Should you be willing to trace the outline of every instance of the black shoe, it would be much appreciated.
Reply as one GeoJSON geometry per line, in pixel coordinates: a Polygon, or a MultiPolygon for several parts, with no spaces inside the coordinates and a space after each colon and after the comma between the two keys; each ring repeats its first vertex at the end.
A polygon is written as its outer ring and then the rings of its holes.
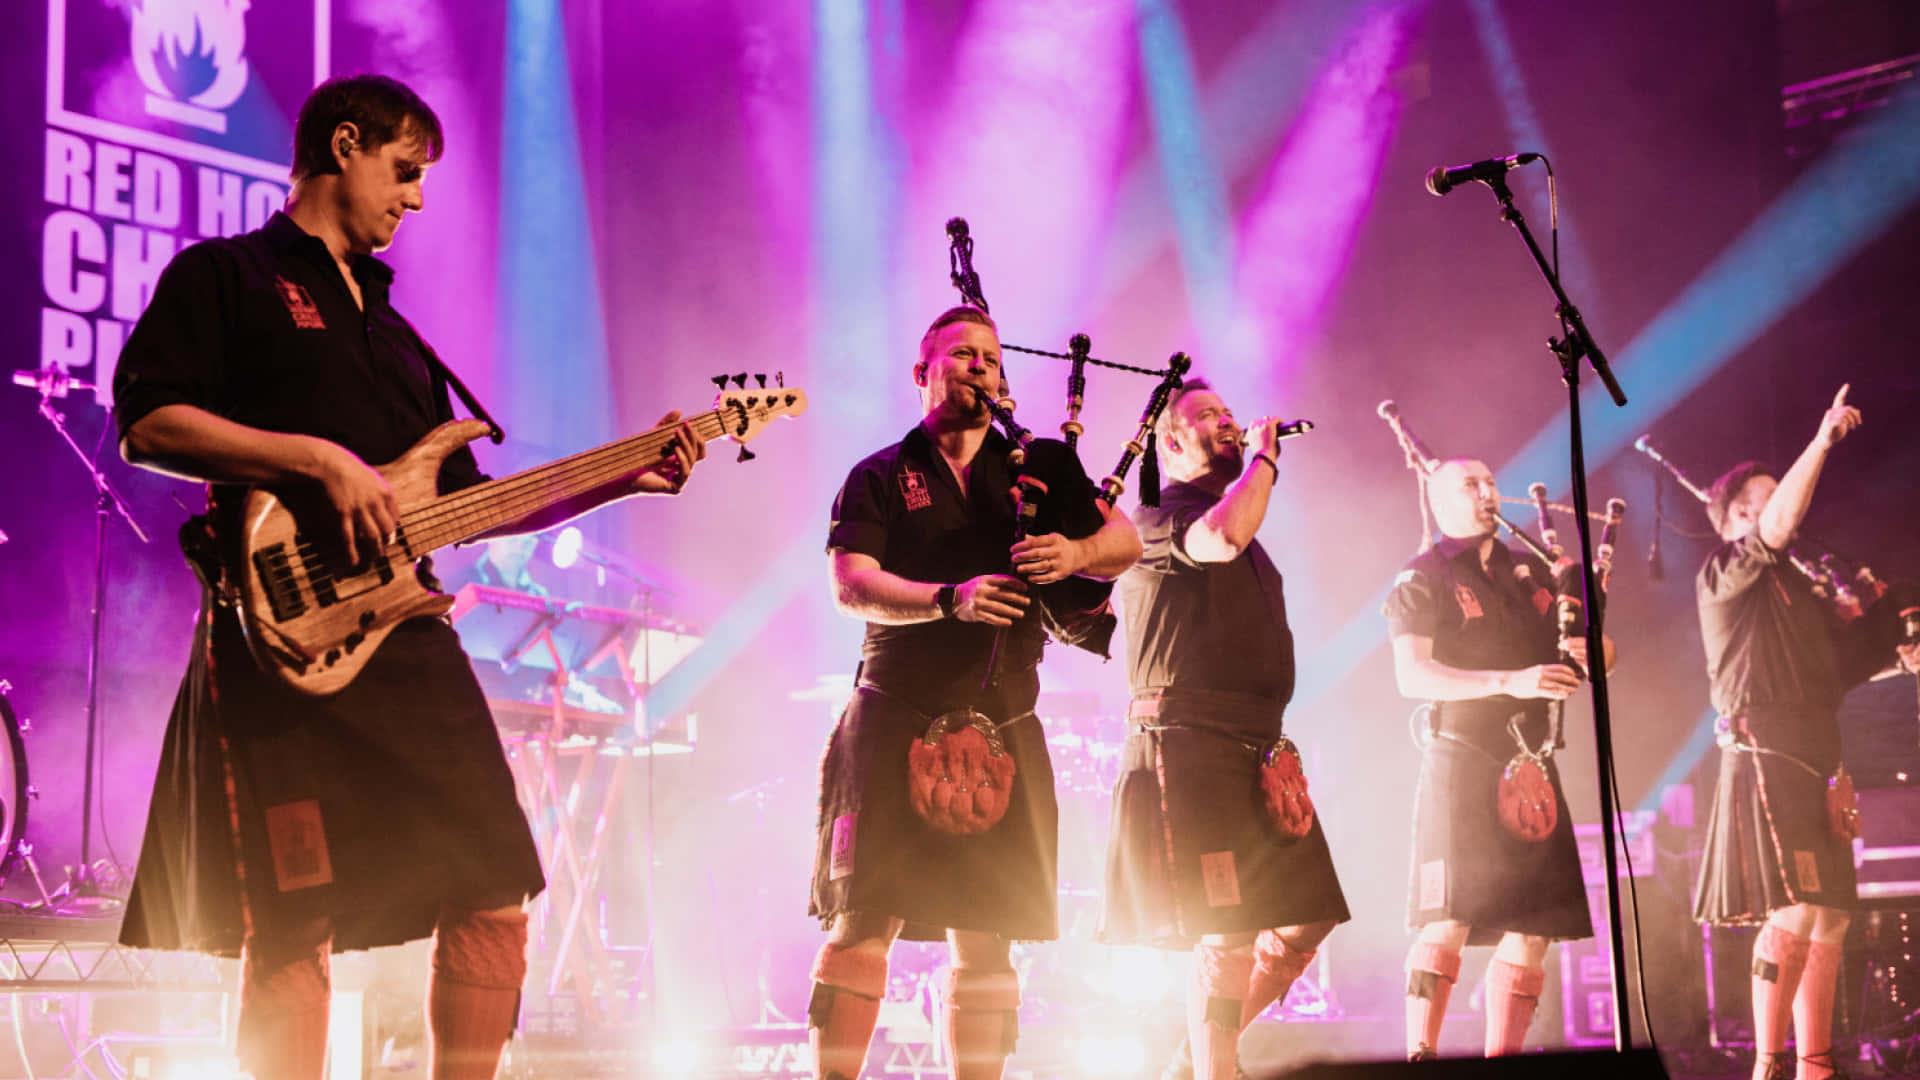
{"type": "Polygon", "coordinates": [[[1416,1062],[1437,1060],[1437,1052],[1430,1046],[1422,1042],[1413,1050],[1408,1053],[1407,1058],[1408,1062],[1416,1062]]]}
{"type": "Polygon", "coordinates": [[[1766,1060],[1765,1069],[1762,1080],[1794,1080],[1795,1070],[1789,1063],[1792,1059],[1783,1053],[1770,1053],[1762,1055],[1766,1060]]]}

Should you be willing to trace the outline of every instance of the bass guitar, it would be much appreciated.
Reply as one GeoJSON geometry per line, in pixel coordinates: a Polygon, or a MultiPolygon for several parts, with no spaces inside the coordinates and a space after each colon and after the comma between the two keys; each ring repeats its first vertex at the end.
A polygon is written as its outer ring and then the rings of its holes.
{"type": "Polygon", "coordinates": [[[712,410],[540,466],[443,496],[437,492],[437,478],[445,458],[490,430],[487,423],[470,419],[441,424],[393,462],[377,469],[390,485],[401,510],[395,537],[381,545],[362,540],[360,562],[349,566],[333,509],[318,491],[253,489],[244,496],[238,535],[223,546],[245,637],[258,665],[299,692],[317,697],[336,692],[352,682],[394,627],[411,618],[446,614],[455,599],[424,584],[417,564],[432,551],[514,526],[549,508],[618,485],[669,455],[671,440],[684,422],[705,442],[724,437],[745,445],[777,417],[801,415],[807,405],[805,393],[789,387],[722,389],[712,410]]]}

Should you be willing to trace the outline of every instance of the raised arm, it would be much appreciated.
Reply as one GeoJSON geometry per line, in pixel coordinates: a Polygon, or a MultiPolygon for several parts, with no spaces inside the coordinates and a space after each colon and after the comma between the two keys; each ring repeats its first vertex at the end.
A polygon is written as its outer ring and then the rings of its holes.
{"type": "Polygon", "coordinates": [[[1804,519],[1828,452],[1842,439],[1861,424],[1862,418],[1858,409],[1845,404],[1849,386],[1843,383],[1822,419],[1816,435],[1779,480],[1776,489],[1761,512],[1756,528],[1763,542],[1776,551],[1786,547],[1804,519]]]}
{"type": "Polygon", "coordinates": [[[1252,429],[1256,434],[1242,473],[1226,490],[1222,498],[1188,529],[1184,547],[1191,558],[1200,563],[1219,563],[1232,561],[1253,542],[1267,512],[1273,486],[1277,480],[1277,459],[1280,451],[1274,418],[1259,420],[1252,429]]]}

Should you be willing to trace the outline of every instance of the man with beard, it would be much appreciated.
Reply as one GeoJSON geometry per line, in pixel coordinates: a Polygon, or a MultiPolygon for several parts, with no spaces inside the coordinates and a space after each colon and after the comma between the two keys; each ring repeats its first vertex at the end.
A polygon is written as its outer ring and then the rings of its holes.
{"type": "Polygon", "coordinates": [[[923,338],[912,376],[921,393],[923,416],[904,439],[856,464],[836,499],[828,544],[836,606],[868,624],[855,694],[832,733],[823,762],[817,859],[810,908],[831,933],[816,959],[809,1025],[818,1078],[858,1078],[886,990],[888,952],[895,938],[948,941],[953,962],[946,989],[946,1030],[955,1080],[997,1080],[1016,1041],[1019,986],[1008,955],[1011,941],[1056,938],[1057,807],[1044,734],[1033,712],[1043,634],[1027,588],[1077,575],[1111,581],[1140,553],[1135,531],[1123,515],[1109,512],[1097,533],[1076,541],[1051,533],[1014,542],[1016,520],[1006,443],[981,401],[1001,387],[1001,350],[991,318],[977,308],[957,307],[937,317],[923,338]],[[978,755],[932,759],[971,745],[978,755]]]}
{"type": "Polygon", "coordinates": [[[1254,424],[1250,449],[1231,413],[1205,380],[1191,379],[1170,398],[1155,436],[1162,470],[1172,481],[1161,490],[1158,507],[1138,510],[1144,558],[1121,578],[1132,705],[1114,806],[1101,940],[1194,951],[1194,977],[1188,995],[1188,1039],[1167,1074],[1226,1080],[1236,1073],[1239,1034],[1307,968],[1325,937],[1349,915],[1320,823],[1307,800],[1296,753],[1282,738],[1283,716],[1295,684],[1293,636],[1287,621],[1282,577],[1257,539],[1278,474],[1277,422],[1269,418],[1254,424]],[[1290,805],[1269,810],[1263,784],[1290,771],[1290,805]]]}
{"type": "Polygon", "coordinates": [[[1480,461],[1461,458],[1436,466],[1425,486],[1441,540],[1402,569],[1386,603],[1398,687],[1404,695],[1433,702],[1417,795],[1409,924],[1421,932],[1407,959],[1406,1034],[1409,1059],[1432,1058],[1465,945],[1498,945],[1487,976],[1485,1055],[1517,1054],[1538,1005],[1549,943],[1592,936],[1591,919],[1569,812],[1550,752],[1557,734],[1551,706],[1578,691],[1582,675],[1561,657],[1585,665],[1585,640],[1558,638],[1552,573],[1543,561],[1497,541],[1498,492],[1491,471],[1480,461]],[[1552,827],[1536,816],[1531,828],[1502,821],[1503,770],[1516,755],[1528,755],[1543,782],[1533,797],[1552,800],[1552,827]]]}

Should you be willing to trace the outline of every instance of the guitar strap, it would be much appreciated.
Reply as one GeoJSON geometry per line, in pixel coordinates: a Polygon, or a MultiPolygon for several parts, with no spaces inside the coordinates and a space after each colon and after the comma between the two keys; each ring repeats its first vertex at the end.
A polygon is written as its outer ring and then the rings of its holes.
{"type": "Polygon", "coordinates": [[[489,425],[489,440],[498,446],[504,439],[504,431],[461,380],[416,330],[415,338],[421,346],[434,376],[450,387],[473,416],[489,425]]]}

